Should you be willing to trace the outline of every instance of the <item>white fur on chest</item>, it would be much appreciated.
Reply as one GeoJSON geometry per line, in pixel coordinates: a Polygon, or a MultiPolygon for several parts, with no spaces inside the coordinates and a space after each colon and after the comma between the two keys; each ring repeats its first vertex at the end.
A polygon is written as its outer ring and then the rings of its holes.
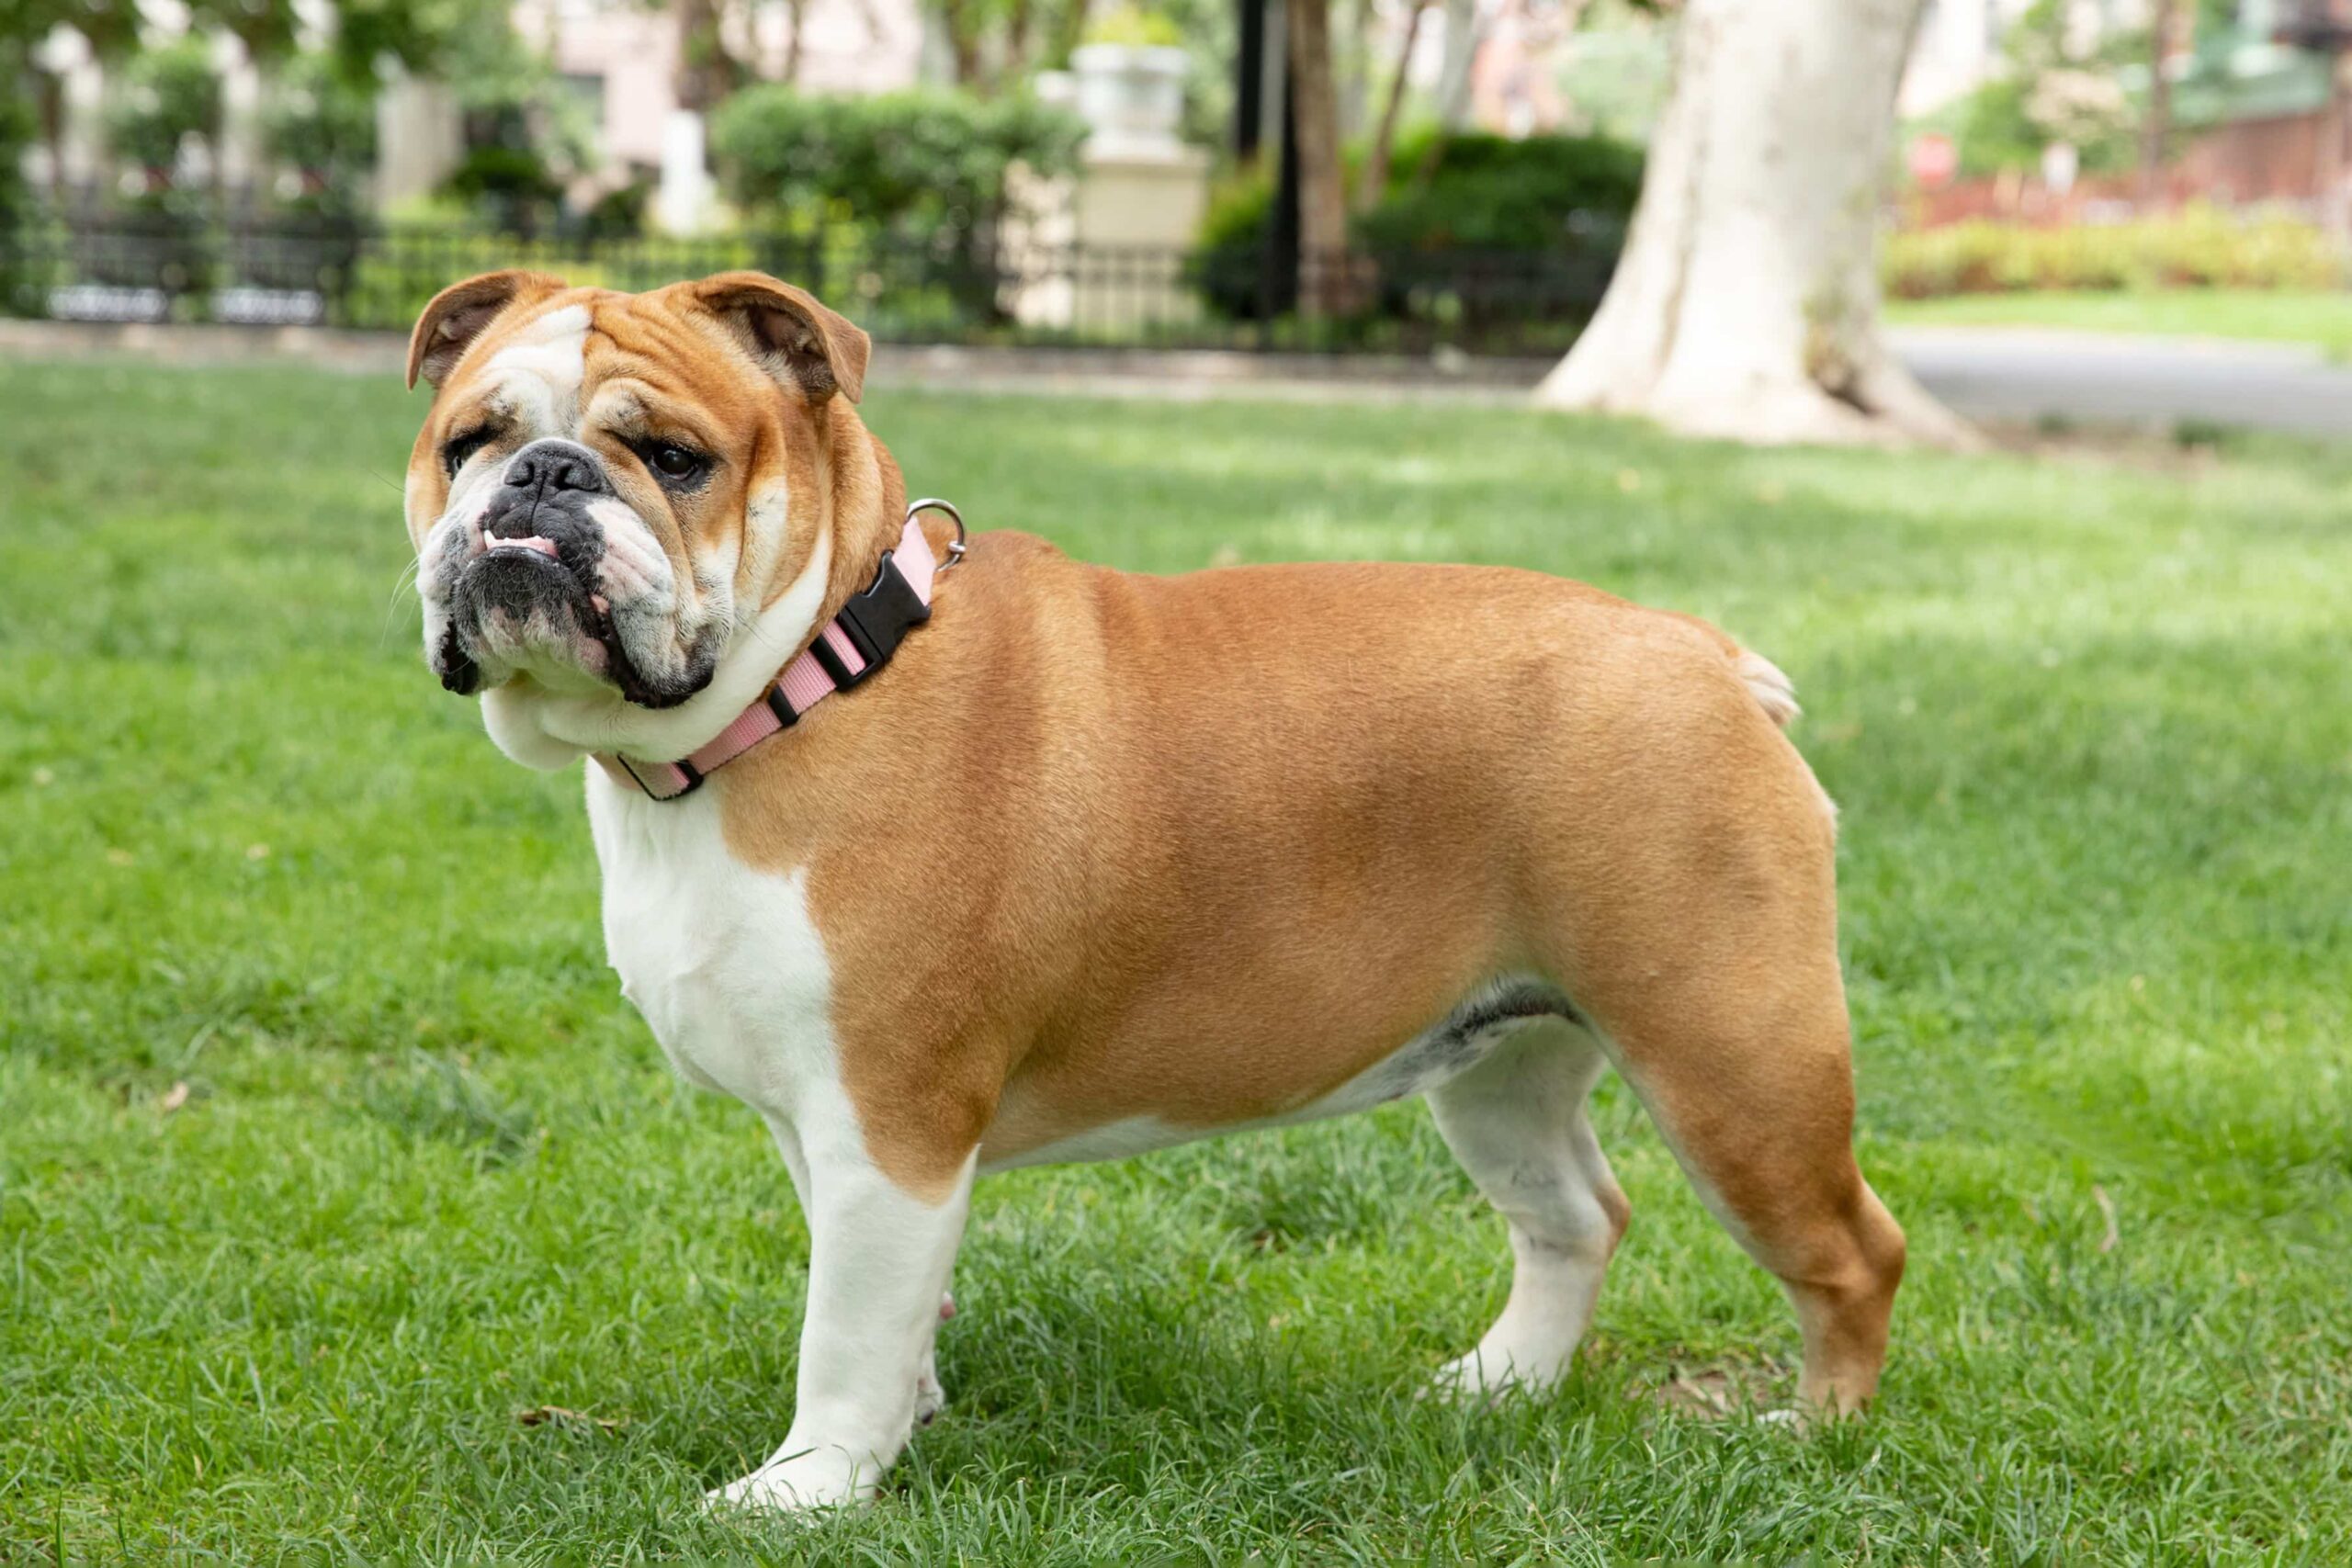
{"type": "Polygon", "coordinates": [[[805,872],[767,873],[746,866],[728,852],[711,791],[662,803],[623,791],[593,764],[587,769],[589,818],[603,874],[603,918],[609,961],[673,1063],[691,1082],[733,1095],[770,1116],[797,1122],[843,1105],[830,1021],[831,978],[826,952],[808,906],[805,872]]]}

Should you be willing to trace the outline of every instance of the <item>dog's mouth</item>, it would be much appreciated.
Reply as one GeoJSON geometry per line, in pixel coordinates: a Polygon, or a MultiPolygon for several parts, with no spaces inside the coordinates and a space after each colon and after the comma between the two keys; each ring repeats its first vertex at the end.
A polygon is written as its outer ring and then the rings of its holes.
{"type": "Polygon", "coordinates": [[[485,687],[485,665],[509,672],[536,664],[553,664],[582,672],[612,687],[631,705],[657,709],[675,706],[695,694],[707,679],[680,690],[648,680],[631,655],[608,598],[585,584],[555,540],[537,535],[490,538],[458,576],[452,595],[452,615],[434,664],[446,690],[470,695],[485,687]]]}

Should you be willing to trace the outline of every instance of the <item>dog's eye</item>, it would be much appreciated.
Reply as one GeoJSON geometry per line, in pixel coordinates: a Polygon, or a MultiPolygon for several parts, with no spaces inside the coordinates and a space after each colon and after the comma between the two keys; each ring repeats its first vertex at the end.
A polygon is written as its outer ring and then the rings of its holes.
{"type": "Polygon", "coordinates": [[[478,428],[446,441],[441,453],[447,477],[453,478],[469,457],[484,446],[492,437],[488,428],[478,428]]]}
{"type": "Polygon", "coordinates": [[[676,482],[690,481],[700,474],[707,460],[700,454],[673,443],[662,443],[650,446],[644,455],[649,467],[661,478],[676,482]]]}

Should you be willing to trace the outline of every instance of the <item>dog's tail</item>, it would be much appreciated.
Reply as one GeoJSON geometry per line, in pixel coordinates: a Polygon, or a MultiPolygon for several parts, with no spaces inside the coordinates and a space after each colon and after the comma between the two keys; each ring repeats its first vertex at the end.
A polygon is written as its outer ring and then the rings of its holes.
{"type": "Polygon", "coordinates": [[[1748,649],[1717,626],[1701,617],[1679,612],[1666,611],[1700,630],[1721,649],[1724,655],[1772,723],[1784,729],[1802,712],[1792,679],[1768,658],[1748,649]]]}
{"type": "Polygon", "coordinates": [[[1733,645],[1730,649],[1734,670],[1774,724],[1785,729],[1792,719],[1801,713],[1792,681],[1778,667],[1759,653],[1733,645]]]}

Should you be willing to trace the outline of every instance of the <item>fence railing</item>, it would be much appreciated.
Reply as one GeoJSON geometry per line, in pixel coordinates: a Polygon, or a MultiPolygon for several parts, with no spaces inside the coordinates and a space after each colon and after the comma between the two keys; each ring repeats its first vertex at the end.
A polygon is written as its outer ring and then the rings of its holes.
{"type": "Polygon", "coordinates": [[[1564,348],[1598,304],[1623,236],[1609,224],[1572,224],[1555,253],[1423,250],[1305,256],[1294,266],[1268,249],[1107,246],[887,237],[865,232],[749,233],[707,237],[546,237],[303,220],[192,220],[158,214],[48,217],[0,231],[0,310],[22,316],[102,321],[191,321],[404,330],[438,288],[480,272],[512,265],[547,271],[578,283],[636,290],[740,267],[766,271],[808,288],[880,339],[896,342],[1306,350],[1546,354],[1564,348]]]}

